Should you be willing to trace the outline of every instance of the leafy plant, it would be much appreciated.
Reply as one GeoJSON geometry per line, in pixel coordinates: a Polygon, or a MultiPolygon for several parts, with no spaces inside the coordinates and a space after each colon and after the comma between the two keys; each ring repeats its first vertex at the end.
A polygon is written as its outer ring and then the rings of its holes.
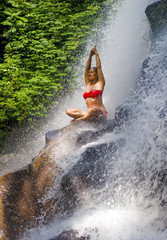
{"type": "Polygon", "coordinates": [[[92,27],[98,18],[99,12],[103,5],[107,1],[73,0],[64,1],[48,0],[33,1],[29,0],[25,1],[19,0],[8,0],[5,7],[3,9],[3,13],[1,25],[3,25],[3,36],[6,40],[4,51],[3,61],[0,65],[0,122],[1,136],[3,131],[10,128],[12,122],[32,121],[33,117],[45,117],[49,106],[54,102],[59,99],[60,94],[66,89],[71,89],[74,83],[73,73],[74,65],[77,60],[80,49],[83,49],[87,40],[92,34],[92,27]]]}

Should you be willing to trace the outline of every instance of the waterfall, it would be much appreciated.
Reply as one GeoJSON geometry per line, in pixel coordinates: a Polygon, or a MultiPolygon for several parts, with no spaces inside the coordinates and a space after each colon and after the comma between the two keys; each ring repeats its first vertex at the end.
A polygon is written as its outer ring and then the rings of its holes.
{"type": "MultiPolygon", "coordinates": [[[[85,102],[82,96],[85,90],[84,79],[84,73],[86,61],[91,48],[96,44],[101,58],[103,70],[106,82],[106,86],[104,90],[103,100],[108,112],[108,119],[112,118],[114,115],[115,108],[126,99],[129,95],[139,74],[143,60],[145,59],[149,50],[150,41],[149,40],[149,25],[145,13],[144,13],[146,6],[155,1],[153,0],[118,0],[115,6],[115,13],[113,16],[113,9],[108,19],[108,25],[103,30],[99,28],[99,39],[97,43],[90,39],[87,48],[85,55],[80,60],[81,64],[77,66],[77,70],[80,74],[78,80],[77,78],[78,85],[77,89],[71,94],[62,99],[59,109],[58,107],[53,108],[49,118],[47,122],[39,127],[33,134],[29,134],[27,130],[25,134],[11,137],[9,147],[13,147],[13,141],[15,141],[14,149],[15,151],[24,153],[24,158],[19,160],[19,165],[23,166],[31,161],[32,158],[38,154],[45,144],[45,132],[61,128],[69,124],[71,119],[65,114],[66,108],[73,107],[85,110],[86,108],[85,102]]],[[[11,170],[18,169],[18,164],[13,162],[13,166],[11,170]]],[[[5,163],[7,169],[12,165],[9,161],[9,164],[5,163]]]]}
{"type": "MultiPolygon", "coordinates": [[[[166,197],[166,141],[166,111],[167,107],[166,103],[167,87],[166,79],[167,75],[166,64],[166,47],[167,35],[165,32],[155,43],[150,52],[148,34],[149,28],[144,11],[147,5],[155,1],[149,1],[125,0],[120,2],[118,11],[111,23],[103,33],[104,38],[101,41],[101,45],[97,46],[99,50],[107,83],[104,95],[104,102],[112,118],[115,107],[122,104],[133,110],[132,119],[127,125],[110,133],[105,134],[96,144],[107,143],[120,139],[124,139],[124,143],[115,154],[111,155],[107,151],[104,166],[106,169],[106,181],[104,187],[96,188],[86,189],[81,193],[82,203],[82,208],[75,211],[72,216],[56,219],[50,224],[30,231],[31,238],[26,237],[25,239],[44,240],[48,239],[58,234],[67,229],[73,229],[79,232],[80,236],[89,235],[87,239],[112,240],[165,240],[167,237],[165,209],[166,197]],[[143,62],[147,57],[142,74],[138,77],[143,62]]],[[[81,98],[84,87],[81,83],[81,88],[74,93],[73,98],[69,97],[58,112],[53,117],[48,124],[51,129],[59,128],[68,123],[69,119],[64,115],[64,109],[69,106],[69,98],[71,106],[84,108],[84,102],[81,98]],[[63,116],[64,121],[61,120],[63,116]]]]}

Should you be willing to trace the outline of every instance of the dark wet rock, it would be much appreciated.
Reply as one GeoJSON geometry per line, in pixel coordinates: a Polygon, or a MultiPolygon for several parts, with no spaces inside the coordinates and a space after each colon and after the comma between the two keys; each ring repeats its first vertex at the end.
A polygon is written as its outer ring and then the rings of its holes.
{"type": "Polygon", "coordinates": [[[116,151],[117,147],[115,143],[110,143],[109,145],[105,143],[106,144],[101,144],[96,146],[90,147],[81,155],[80,159],[67,174],[63,177],[62,181],[62,185],[63,189],[68,189],[72,187],[73,183],[73,178],[77,178],[81,180],[85,187],[89,187],[91,186],[95,187],[104,183],[106,178],[107,170],[105,165],[110,151],[111,156],[113,154],[112,153],[116,151]]]}
{"type": "MultiPolygon", "coordinates": [[[[104,175],[102,157],[104,162],[104,157],[106,149],[114,149],[114,144],[104,145],[88,148],[82,156],[80,161],[78,163],[80,169],[78,170],[77,165],[71,165],[67,160],[71,154],[75,156],[75,152],[83,145],[83,139],[80,135],[83,133],[88,136],[86,142],[93,140],[96,134],[102,135],[113,128],[112,121],[107,121],[100,124],[96,125],[83,122],[72,124],[63,128],[62,129],[47,133],[47,144],[37,157],[34,158],[30,164],[16,171],[11,172],[0,177],[0,212],[1,216],[0,223],[0,228],[9,239],[16,240],[22,235],[27,228],[31,228],[40,223],[47,223],[51,221],[56,214],[64,214],[64,210],[67,210],[63,206],[69,207],[69,212],[72,212],[77,204],[67,205],[66,204],[69,195],[73,197],[75,204],[78,200],[77,191],[77,186],[81,184],[88,187],[92,184],[101,184],[104,180],[102,176],[104,175]],[[71,187],[67,192],[62,187],[63,191],[62,193],[60,189],[60,183],[65,171],[76,175],[73,179],[69,177],[70,181],[74,181],[71,187]],[[66,161],[66,170],[63,170],[58,162],[66,161]],[[80,144],[76,144],[79,140],[79,135],[80,137],[80,144]],[[91,133],[91,139],[89,130],[95,133],[91,133]],[[63,153],[64,146],[66,146],[66,149],[63,153]],[[50,197],[49,192],[53,192],[50,197]],[[93,157],[92,161],[89,157],[93,157]],[[94,164],[96,160],[98,164],[94,164]],[[98,179],[100,175],[101,180],[98,179]]],[[[77,152],[75,157],[78,157],[77,152]]]]}
{"type": "Polygon", "coordinates": [[[124,124],[128,122],[129,122],[133,115],[133,111],[132,110],[128,105],[123,105],[123,104],[119,106],[118,106],[115,111],[115,118],[116,126],[120,126],[119,127],[124,124]]]}
{"type": "MultiPolygon", "coordinates": [[[[151,191],[148,197],[151,199],[157,199],[159,206],[161,209],[165,208],[166,210],[167,204],[167,200],[166,196],[167,190],[167,172],[166,163],[164,166],[164,169],[154,170],[150,179],[150,187],[151,191]]],[[[166,146],[165,152],[167,153],[167,148],[166,146]]]]}
{"type": "Polygon", "coordinates": [[[74,230],[66,230],[64,231],[57,236],[50,239],[48,240],[90,240],[90,236],[89,235],[87,236],[79,236],[79,235],[78,231],[74,230]]]}
{"type": "Polygon", "coordinates": [[[145,12],[150,23],[150,27],[152,31],[153,35],[154,38],[156,36],[167,27],[167,0],[160,0],[162,1],[158,1],[150,5],[146,8],[145,12]]]}
{"type": "Polygon", "coordinates": [[[58,130],[49,131],[45,134],[45,138],[46,144],[47,145],[53,141],[60,135],[61,131],[61,129],[56,129],[58,130]]]}
{"type": "Polygon", "coordinates": [[[109,120],[105,121],[103,126],[100,130],[96,131],[89,130],[85,131],[84,131],[78,135],[77,141],[76,144],[83,145],[97,140],[101,138],[105,133],[112,132],[117,125],[116,126],[116,122],[114,118],[113,120],[109,120]]]}
{"type": "MultiPolygon", "coordinates": [[[[85,152],[81,156],[79,160],[68,173],[63,176],[61,184],[61,188],[65,195],[65,200],[63,206],[67,211],[71,211],[77,207],[79,203],[78,193],[82,191],[86,188],[98,188],[104,185],[108,178],[108,168],[108,164],[112,165],[111,160],[109,164],[109,159],[112,159],[113,154],[124,144],[124,140],[122,138],[121,140],[107,144],[101,144],[87,148],[85,152]]],[[[111,180],[111,175],[109,177],[111,180]]]]}
{"type": "MultiPolygon", "coordinates": [[[[113,120],[106,120],[100,123],[96,124],[92,123],[88,124],[89,123],[85,124],[84,122],[77,123],[73,123],[73,127],[74,126],[78,126],[79,129],[81,125],[85,126],[85,128],[81,128],[78,132],[77,135],[76,144],[81,146],[82,145],[98,140],[101,137],[106,133],[108,132],[112,132],[116,126],[116,122],[113,118],[113,120]]],[[[60,129],[56,130],[50,131],[46,133],[46,145],[47,145],[53,142],[62,134],[62,129],[60,129]]],[[[75,130],[76,127],[74,127],[75,130]]]]}
{"type": "Polygon", "coordinates": [[[97,131],[94,131],[88,130],[86,131],[85,131],[80,134],[79,135],[77,141],[77,143],[75,144],[84,145],[93,141],[100,139],[101,135],[101,132],[97,131]]]}

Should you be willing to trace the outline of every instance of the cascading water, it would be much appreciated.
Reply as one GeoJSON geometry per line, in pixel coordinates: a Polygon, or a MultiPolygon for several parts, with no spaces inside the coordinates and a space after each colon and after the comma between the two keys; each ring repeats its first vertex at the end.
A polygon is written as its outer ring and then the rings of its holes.
{"type": "MultiPolygon", "coordinates": [[[[139,74],[141,65],[147,54],[149,49],[149,27],[146,16],[144,12],[147,5],[155,1],[153,0],[140,1],[136,0],[118,0],[115,6],[116,15],[111,12],[108,22],[111,21],[105,29],[99,29],[103,36],[98,37],[103,39],[99,41],[97,47],[101,57],[103,70],[106,81],[106,85],[103,96],[104,104],[109,112],[108,117],[113,118],[115,107],[122,103],[129,94],[132,87],[139,74]]],[[[30,162],[33,157],[37,155],[44,146],[45,142],[45,132],[55,129],[61,128],[69,124],[70,120],[65,113],[65,109],[71,107],[86,109],[86,106],[82,95],[85,90],[84,81],[84,71],[87,58],[89,51],[96,43],[90,40],[88,44],[86,53],[78,67],[79,76],[82,76],[82,79],[78,79],[78,87],[76,91],[74,91],[72,97],[71,95],[62,100],[62,103],[59,109],[53,109],[50,119],[33,134],[28,134],[28,131],[20,137],[20,135],[15,135],[10,139],[8,148],[13,148],[13,151],[20,152],[22,156],[17,156],[16,161],[14,160],[5,159],[5,162],[1,163],[1,175],[11,170],[14,170],[21,166],[23,166],[30,162]],[[12,145],[14,141],[16,145],[12,145]]]]}
{"type": "MultiPolygon", "coordinates": [[[[144,13],[146,6],[154,1],[146,1],[142,3],[136,0],[123,0],[112,25],[107,28],[105,36],[99,49],[108,87],[106,87],[104,100],[111,117],[116,106],[123,102],[123,106],[131,111],[131,119],[120,128],[114,129],[114,132],[105,134],[99,141],[93,144],[109,143],[121,139],[123,143],[118,145],[119,149],[115,154],[111,154],[110,151],[106,151],[104,164],[105,172],[105,184],[100,187],[94,187],[87,189],[80,193],[82,201],[82,208],[75,211],[72,216],[61,219],[55,219],[51,225],[41,227],[37,230],[32,230],[31,237],[24,239],[45,240],[60,233],[64,230],[73,229],[79,232],[81,236],[90,235],[85,239],[116,240],[166,240],[167,236],[166,223],[167,219],[164,212],[166,201],[166,164],[165,160],[166,156],[166,111],[167,107],[166,103],[167,87],[166,79],[167,75],[166,64],[166,49],[167,33],[164,33],[158,41],[154,44],[154,48],[151,52],[148,57],[141,77],[137,80],[142,62],[146,58],[148,51],[148,43],[144,38],[148,31],[148,27],[144,13]],[[130,97],[128,97],[132,87],[134,87],[130,97]],[[124,100],[127,96],[129,100],[124,100]]],[[[73,97],[69,104],[77,107],[83,107],[80,97],[82,93],[80,92],[73,97]]],[[[67,102],[60,111],[59,117],[55,116],[57,120],[62,117],[65,107],[69,107],[67,102]]],[[[84,148],[88,148],[91,144],[87,144],[84,148]]],[[[55,128],[53,123],[50,127],[55,128]]]]}

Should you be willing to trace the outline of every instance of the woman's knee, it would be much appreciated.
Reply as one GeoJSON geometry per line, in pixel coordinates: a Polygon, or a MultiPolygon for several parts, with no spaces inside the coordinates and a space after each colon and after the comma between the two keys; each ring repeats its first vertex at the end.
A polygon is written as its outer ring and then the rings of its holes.
{"type": "Polygon", "coordinates": [[[72,113],[72,108],[68,108],[67,110],[66,108],[66,114],[69,115],[72,113]]]}

